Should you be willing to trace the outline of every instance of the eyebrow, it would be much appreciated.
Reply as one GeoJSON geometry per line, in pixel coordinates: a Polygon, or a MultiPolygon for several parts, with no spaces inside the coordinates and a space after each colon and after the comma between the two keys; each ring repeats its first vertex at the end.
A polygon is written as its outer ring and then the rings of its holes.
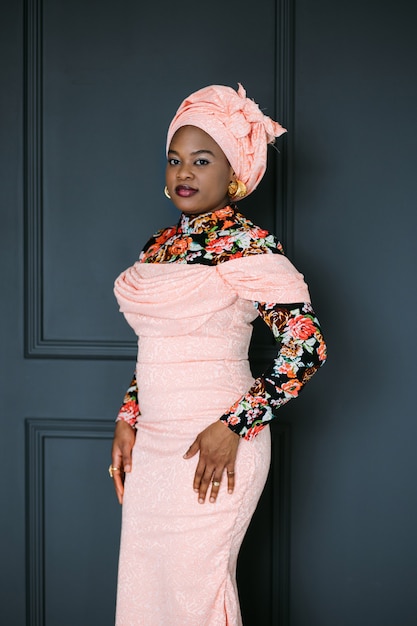
{"type": "MultiPolygon", "coordinates": [[[[211,150],[205,149],[201,149],[203,150],[198,150],[191,153],[193,156],[200,154],[209,154],[215,157],[215,155],[211,150]]],[[[175,150],[171,150],[171,148],[168,152],[168,153],[177,154],[179,153],[175,150]]]]}

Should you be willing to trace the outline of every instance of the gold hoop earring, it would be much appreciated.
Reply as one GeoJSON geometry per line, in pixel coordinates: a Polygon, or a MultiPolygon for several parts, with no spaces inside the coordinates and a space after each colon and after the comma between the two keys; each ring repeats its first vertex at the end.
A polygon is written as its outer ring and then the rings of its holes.
{"type": "Polygon", "coordinates": [[[235,180],[230,183],[228,187],[228,195],[229,195],[231,199],[238,198],[242,198],[246,195],[247,191],[246,185],[241,181],[239,180],[235,180]]]}
{"type": "Polygon", "coordinates": [[[165,196],[169,199],[171,199],[171,197],[168,190],[167,186],[164,187],[164,192],[165,196]]]}

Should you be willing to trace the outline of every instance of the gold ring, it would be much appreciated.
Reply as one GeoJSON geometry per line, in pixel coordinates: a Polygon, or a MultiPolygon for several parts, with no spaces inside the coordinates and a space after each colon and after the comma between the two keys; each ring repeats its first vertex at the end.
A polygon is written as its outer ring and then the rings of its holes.
{"type": "Polygon", "coordinates": [[[212,483],[213,487],[218,487],[220,486],[220,482],[216,481],[213,480],[212,483]]]}
{"type": "Polygon", "coordinates": [[[119,471],[120,469],[120,467],[114,467],[111,463],[108,469],[109,474],[112,479],[113,477],[113,472],[115,471],[119,471]]]}
{"type": "Polygon", "coordinates": [[[227,471],[227,474],[230,476],[234,475],[236,473],[233,471],[227,471]]]}

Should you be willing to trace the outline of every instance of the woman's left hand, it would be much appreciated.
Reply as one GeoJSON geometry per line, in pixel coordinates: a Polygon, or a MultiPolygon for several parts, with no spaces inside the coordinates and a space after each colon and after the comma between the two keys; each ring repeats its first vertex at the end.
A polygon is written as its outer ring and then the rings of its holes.
{"type": "Polygon", "coordinates": [[[200,454],[193,482],[194,491],[198,492],[198,500],[202,505],[205,501],[207,492],[211,482],[210,502],[215,502],[217,497],[224,470],[227,472],[228,492],[233,493],[235,482],[235,461],[240,438],[237,434],[232,431],[221,421],[217,421],[209,426],[199,434],[184,456],[185,459],[191,459],[199,450],[200,454]]]}

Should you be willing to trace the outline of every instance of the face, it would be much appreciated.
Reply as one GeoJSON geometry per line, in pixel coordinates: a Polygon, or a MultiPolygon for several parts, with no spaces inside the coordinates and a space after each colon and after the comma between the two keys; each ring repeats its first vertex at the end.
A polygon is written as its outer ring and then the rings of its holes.
{"type": "Polygon", "coordinates": [[[216,142],[204,131],[194,126],[184,126],[177,130],[170,143],[166,173],[166,184],[173,203],[181,211],[187,214],[200,214],[220,209],[228,205],[230,200],[227,194],[228,184],[235,179],[232,168],[223,152],[216,142]]]}

